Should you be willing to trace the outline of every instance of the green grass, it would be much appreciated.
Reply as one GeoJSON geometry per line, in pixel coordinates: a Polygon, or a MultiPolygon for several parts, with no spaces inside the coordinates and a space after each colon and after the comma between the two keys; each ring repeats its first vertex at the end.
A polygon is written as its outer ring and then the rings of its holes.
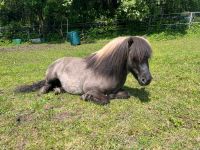
{"type": "Polygon", "coordinates": [[[150,62],[151,71],[154,79],[149,87],[141,88],[133,77],[129,75],[125,86],[132,96],[127,100],[113,100],[108,106],[101,106],[80,100],[79,96],[66,94],[56,95],[52,93],[40,96],[36,93],[20,94],[14,94],[12,91],[15,87],[22,84],[34,82],[43,78],[48,65],[55,60],[61,57],[68,56],[74,56],[83,57],[101,48],[107,41],[98,41],[92,44],[85,44],[75,47],[73,47],[68,44],[43,44],[32,47],[26,46],[14,47],[10,47],[6,50],[0,51],[0,143],[1,149],[103,149],[200,149],[200,49],[200,41],[199,37],[186,36],[181,38],[170,40],[156,40],[152,37],[149,38],[152,44],[154,52],[153,56],[150,62]]]}

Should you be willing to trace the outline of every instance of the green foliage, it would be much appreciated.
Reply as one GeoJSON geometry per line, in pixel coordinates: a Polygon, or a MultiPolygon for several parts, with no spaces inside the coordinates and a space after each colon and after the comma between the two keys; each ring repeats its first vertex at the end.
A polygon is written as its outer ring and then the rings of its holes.
{"type": "Polygon", "coordinates": [[[0,46],[5,46],[10,45],[11,42],[9,41],[11,40],[1,39],[0,40],[0,46]]]}
{"type": "Polygon", "coordinates": [[[107,25],[101,25],[98,27],[90,28],[86,33],[87,38],[93,38],[91,39],[95,38],[99,38],[104,37],[104,38],[106,37],[110,38],[108,37],[114,37],[112,36],[116,35],[115,29],[116,31],[116,26],[114,25],[112,20],[106,20],[108,21],[103,23],[107,25]]]}
{"type": "Polygon", "coordinates": [[[188,11],[192,12],[199,11],[200,9],[200,1],[198,0],[166,0],[145,0],[148,7],[149,7],[150,13],[150,14],[155,16],[157,15],[166,14],[175,13],[188,12],[188,11]]]}
{"type": "Polygon", "coordinates": [[[3,37],[8,38],[6,39],[19,38],[23,38],[24,36],[24,31],[22,30],[23,26],[24,25],[20,22],[16,22],[14,21],[10,23],[4,27],[6,29],[4,29],[5,31],[3,33],[3,37]]]}
{"type": "Polygon", "coordinates": [[[121,19],[135,20],[139,20],[141,21],[149,15],[149,9],[147,5],[145,0],[123,0],[119,8],[118,9],[117,13],[117,17],[121,19]]]}
{"type": "Polygon", "coordinates": [[[181,0],[166,0],[165,2],[164,0],[164,4],[165,8],[164,9],[165,13],[174,13],[188,11],[194,11],[192,12],[199,11],[200,9],[200,1],[198,0],[183,0],[185,1],[181,0]]]}
{"type": "Polygon", "coordinates": [[[190,35],[199,37],[200,35],[200,24],[195,24],[197,25],[192,25],[188,31],[187,29],[187,34],[190,35]]]}
{"type": "Polygon", "coordinates": [[[179,39],[185,37],[199,37],[200,35],[200,25],[198,24],[194,25],[191,25],[190,28],[188,26],[185,30],[185,28],[179,30],[177,29],[170,29],[170,28],[163,31],[153,31],[150,33],[149,34],[149,38],[159,40],[174,40],[179,39]]]}
{"type": "Polygon", "coordinates": [[[179,127],[183,125],[183,121],[180,119],[172,117],[170,117],[169,120],[173,125],[174,126],[178,128],[179,127]]]}
{"type": "Polygon", "coordinates": [[[57,42],[64,42],[62,41],[66,40],[66,37],[65,39],[61,37],[57,32],[57,34],[55,33],[50,33],[46,35],[45,41],[48,42],[54,42],[52,41],[57,42]]]}
{"type": "MultiPolygon", "coordinates": [[[[69,25],[70,30],[76,28],[91,31],[91,35],[96,34],[94,33],[100,34],[105,31],[110,31],[117,27],[113,25],[109,24],[110,20],[125,20],[124,24],[131,24],[130,21],[139,22],[144,21],[148,22],[146,19],[150,16],[154,16],[154,18],[163,14],[187,12],[188,11],[196,11],[200,10],[200,0],[184,0],[186,1],[178,0],[120,0],[122,1],[114,0],[96,0],[98,1],[90,0],[2,0],[0,3],[1,18],[0,19],[0,26],[7,28],[3,36],[6,38],[11,39],[17,37],[23,38],[24,40],[28,40],[28,38],[32,38],[32,34],[37,34],[36,38],[37,37],[46,38],[50,34],[55,34],[62,38],[65,37],[64,33],[67,29],[66,25],[69,20],[70,26],[69,25]],[[109,27],[104,27],[100,29],[94,29],[95,27],[86,23],[90,22],[97,23],[102,21],[107,22],[109,27]],[[86,24],[79,26],[80,22],[86,24]],[[28,37],[29,31],[30,33],[28,37]]],[[[160,28],[161,21],[157,20],[155,28],[160,28]]],[[[166,20],[165,24],[170,23],[166,20]]],[[[143,30],[139,25],[137,28],[141,28],[143,30]]]]}

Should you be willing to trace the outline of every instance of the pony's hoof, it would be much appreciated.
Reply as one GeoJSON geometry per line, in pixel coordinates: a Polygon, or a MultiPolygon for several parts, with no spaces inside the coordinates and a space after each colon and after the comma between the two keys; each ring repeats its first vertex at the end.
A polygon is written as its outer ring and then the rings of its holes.
{"type": "Polygon", "coordinates": [[[57,95],[62,93],[62,92],[61,88],[54,88],[54,94],[57,95]]]}
{"type": "Polygon", "coordinates": [[[38,93],[40,95],[47,93],[48,93],[48,92],[45,86],[41,88],[40,89],[38,93]]]}
{"type": "Polygon", "coordinates": [[[103,98],[99,99],[99,98],[94,97],[90,100],[93,102],[99,105],[106,105],[110,103],[110,102],[109,98],[103,98]]]}
{"type": "Polygon", "coordinates": [[[126,99],[130,98],[130,96],[128,92],[126,91],[121,91],[116,94],[116,99],[126,99]]]}
{"type": "Polygon", "coordinates": [[[87,101],[92,99],[94,97],[92,95],[88,94],[83,94],[83,96],[82,94],[80,98],[83,100],[87,101]]]}
{"type": "Polygon", "coordinates": [[[100,105],[105,105],[110,103],[110,102],[109,98],[104,98],[100,99],[93,96],[94,95],[87,94],[83,94],[82,96],[81,94],[81,99],[86,101],[90,101],[100,105]]]}

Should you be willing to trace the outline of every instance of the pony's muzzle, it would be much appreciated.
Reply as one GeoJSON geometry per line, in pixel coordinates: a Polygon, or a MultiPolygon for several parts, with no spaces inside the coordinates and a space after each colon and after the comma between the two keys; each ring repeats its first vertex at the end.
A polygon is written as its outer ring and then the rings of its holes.
{"type": "Polygon", "coordinates": [[[148,77],[142,77],[138,79],[140,80],[138,80],[140,85],[143,86],[149,85],[151,83],[152,77],[150,76],[146,76],[148,77]]]}

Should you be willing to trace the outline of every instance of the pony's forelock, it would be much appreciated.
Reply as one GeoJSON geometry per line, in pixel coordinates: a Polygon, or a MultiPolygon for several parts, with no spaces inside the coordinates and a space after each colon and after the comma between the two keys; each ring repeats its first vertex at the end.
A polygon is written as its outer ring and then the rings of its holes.
{"type": "Polygon", "coordinates": [[[150,44],[148,40],[144,38],[139,36],[134,36],[136,37],[132,37],[132,38],[134,42],[132,46],[131,45],[130,50],[132,55],[131,57],[136,60],[140,62],[151,57],[152,53],[152,49],[150,44]]]}

